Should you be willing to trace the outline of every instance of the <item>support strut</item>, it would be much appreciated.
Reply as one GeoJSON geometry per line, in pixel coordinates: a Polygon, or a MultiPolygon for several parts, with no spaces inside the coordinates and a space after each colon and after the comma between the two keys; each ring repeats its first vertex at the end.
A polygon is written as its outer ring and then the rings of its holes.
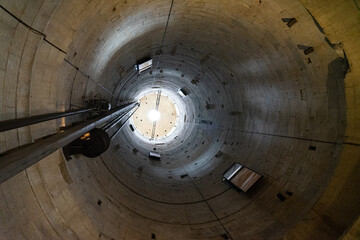
{"type": "Polygon", "coordinates": [[[23,118],[18,119],[1,121],[0,124],[0,132],[2,132],[14,129],[39,123],[51,120],[60,118],[88,112],[95,110],[95,108],[86,108],[88,109],[83,109],[79,110],[62,112],[54,113],[39,115],[23,118]]]}
{"type": "Polygon", "coordinates": [[[113,118],[121,114],[128,113],[139,104],[137,103],[131,103],[110,111],[106,114],[87,121],[65,130],[65,131],[53,135],[49,137],[38,140],[33,143],[13,150],[0,157],[0,183],[1,183],[14,176],[57,150],[65,146],[95,128],[100,128],[113,118]]]}

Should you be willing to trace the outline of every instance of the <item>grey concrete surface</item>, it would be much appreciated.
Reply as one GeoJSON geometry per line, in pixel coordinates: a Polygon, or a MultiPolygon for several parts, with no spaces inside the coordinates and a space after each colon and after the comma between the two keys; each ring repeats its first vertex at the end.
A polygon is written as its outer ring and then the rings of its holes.
{"type": "MultiPolygon", "coordinates": [[[[207,0],[147,0],[93,0],[62,1],[38,0],[1,0],[0,19],[0,120],[4,120],[68,110],[74,105],[82,107],[84,97],[100,94],[115,105],[136,100],[136,96],[156,86],[174,93],[180,88],[188,89],[189,95],[180,99],[184,116],[182,131],[164,144],[142,141],[127,125],[112,143],[109,150],[95,160],[79,156],[66,163],[60,150],[0,185],[0,240],[21,239],[107,239],[252,239],[357,239],[359,231],[360,189],[360,114],[359,110],[360,88],[360,15],[356,2],[324,0],[309,1],[207,0]],[[222,175],[233,162],[238,162],[262,174],[264,178],[245,194],[234,190],[222,182],[222,175]],[[149,56],[153,57],[154,67],[138,76],[132,70],[136,62],[149,56]],[[161,155],[161,162],[148,160],[147,154],[155,148],[161,155]],[[289,28],[287,18],[296,18],[297,22],[289,28]],[[286,200],[282,201],[276,196],[283,193],[286,200]],[[313,46],[313,53],[303,52],[313,46]]],[[[62,126],[79,119],[67,118],[0,133],[0,153],[19,147],[55,132],[62,126]]]]}

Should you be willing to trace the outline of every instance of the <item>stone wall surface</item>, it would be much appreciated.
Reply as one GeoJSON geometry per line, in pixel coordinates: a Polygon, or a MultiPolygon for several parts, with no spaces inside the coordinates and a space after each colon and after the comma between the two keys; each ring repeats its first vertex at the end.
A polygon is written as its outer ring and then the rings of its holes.
{"type": "MultiPolygon", "coordinates": [[[[183,98],[185,115],[183,129],[164,144],[145,142],[135,136],[127,124],[113,141],[107,152],[94,159],[77,156],[67,162],[59,150],[0,185],[0,239],[105,239],[355,239],[359,238],[360,186],[360,116],[360,14],[358,1],[344,0],[288,1],[220,0],[147,0],[93,0],[62,1],[46,0],[0,0],[0,121],[84,107],[84,99],[99,94],[117,106],[135,100],[135,96],[156,86],[175,92],[180,88],[188,89],[189,94],[183,98]],[[238,192],[222,181],[222,175],[236,161],[265,176],[248,193],[238,192]],[[152,56],[154,64],[151,70],[138,75],[132,70],[137,61],[152,56]],[[155,149],[161,153],[161,162],[150,161],[147,154],[155,149]]],[[[58,131],[60,126],[68,125],[82,118],[75,117],[51,121],[0,133],[0,153],[28,144],[58,131]]]]}

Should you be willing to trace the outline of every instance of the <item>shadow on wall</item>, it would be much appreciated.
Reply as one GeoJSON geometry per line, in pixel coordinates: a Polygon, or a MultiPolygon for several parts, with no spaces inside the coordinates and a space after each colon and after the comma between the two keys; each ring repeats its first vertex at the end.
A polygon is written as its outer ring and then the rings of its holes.
{"type": "Polygon", "coordinates": [[[338,119],[339,123],[338,127],[342,127],[337,129],[338,134],[337,139],[344,135],[346,122],[346,116],[345,107],[343,109],[342,106],[345,106],[345,96],[344,80],[347,73],[350,72],[350,68],[349,63],[344,52],[344,58],[339,57],[331,61],[328,65],[328,75],[326,83],[327,87],[328,97],[328,106],[329,110],[336,109],[338,110],[338,119]]]}

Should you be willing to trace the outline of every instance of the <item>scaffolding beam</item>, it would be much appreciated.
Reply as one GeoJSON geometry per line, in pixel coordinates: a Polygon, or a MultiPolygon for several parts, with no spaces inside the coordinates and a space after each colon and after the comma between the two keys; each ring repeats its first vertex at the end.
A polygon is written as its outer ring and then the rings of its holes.
{"type": "Polygon", "coordinates": [[[0,157],[0,183],[1,183],[14,176],[57,150],[65,146],[86,133],[95,128],[99,128],[116,116],[129,112],[139,104],[137,103],[131,103],[115,109],[106,114],[87,121],[58,133],[45,138],[40,139],[31,144],[15,149],[6,153],[0,157]]]}

